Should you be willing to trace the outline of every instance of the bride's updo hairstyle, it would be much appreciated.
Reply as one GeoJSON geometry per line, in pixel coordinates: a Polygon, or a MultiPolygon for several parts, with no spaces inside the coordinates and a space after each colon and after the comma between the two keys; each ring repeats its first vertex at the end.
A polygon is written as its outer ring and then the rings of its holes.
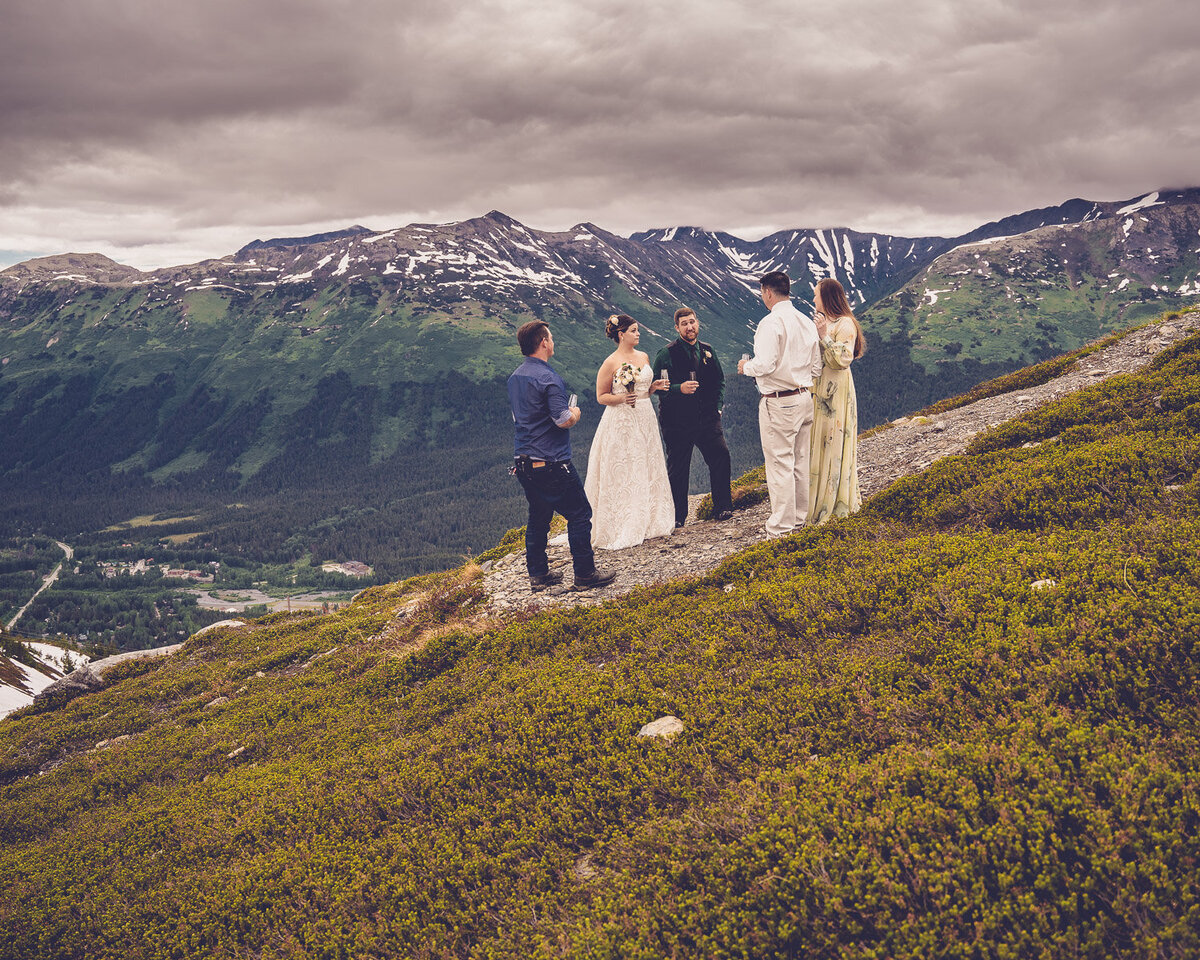
{"type": "Polygon", "coordinates": [[[619,315],[612,315],[607,319],[605,331],[607,336],[619,344],[620,340],[620,334],[625,332],[638,321],[628,315],[622,314],[619,315]]]}

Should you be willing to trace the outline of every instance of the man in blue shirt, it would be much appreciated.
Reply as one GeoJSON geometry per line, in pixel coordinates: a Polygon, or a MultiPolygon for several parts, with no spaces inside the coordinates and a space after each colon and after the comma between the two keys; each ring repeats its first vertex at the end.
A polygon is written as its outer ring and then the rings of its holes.
{"type": "Polygon", "coordinates": [[[573,590],[586,590],[607,585],[615,579],[616,573],[596,569],[591,544],[591,509],[578,474],[573,465],[569,431],[581,418],[579,407],[569,405],[564,382],[547,362],[554,353],[554,341],[547,323],[537,320],[523,324],[516,334],[525,360],[506,381],[515,427],[515,471],[530,505],[525,535],[527,568],[533,593],[561,583],[562,574],[550,571],[546,549],[551,518],[557,510],[567,521],[567,531],[574,571],[573,590]]]}

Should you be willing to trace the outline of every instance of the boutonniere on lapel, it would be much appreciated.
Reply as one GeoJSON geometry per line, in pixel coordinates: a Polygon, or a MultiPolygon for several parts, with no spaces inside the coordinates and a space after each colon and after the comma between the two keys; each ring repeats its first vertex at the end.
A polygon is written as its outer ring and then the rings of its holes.
{"type": "Polygon", "coordinates": [[[710,351],[706,350],[703,353],[705,359],[711,359],[712,355],[710,351]]]}

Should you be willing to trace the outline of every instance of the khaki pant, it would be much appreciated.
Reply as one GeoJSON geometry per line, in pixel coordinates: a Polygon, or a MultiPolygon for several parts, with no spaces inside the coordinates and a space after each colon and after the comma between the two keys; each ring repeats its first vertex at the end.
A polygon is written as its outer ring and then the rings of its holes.
{"type": "Polygon", "coordinates": [[[805,391],[797,395],[781,398],[761,398],[759,408],[760,438],[764,456],[766,478],[772,511],[766,525],[767,533],[775,537],[801,527],[807,519],[809,506],[810,438],[814,409],[811,392],[805,391]]]}

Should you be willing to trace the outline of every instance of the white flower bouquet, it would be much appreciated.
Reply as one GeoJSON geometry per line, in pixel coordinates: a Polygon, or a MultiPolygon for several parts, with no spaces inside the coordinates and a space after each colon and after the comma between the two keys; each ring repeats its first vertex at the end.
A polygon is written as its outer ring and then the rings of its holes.
{"type": "MultiPolygon", "coordinates": [[[[637,371],[631,363],[627,362],[622,362],[613,375],[614,391],[617,384],[624,387],[626,394],[635,394],[634,386],[637,379],[637,371]]],[[[636,398],[629,402],[636,403],[636,398]]]]}

